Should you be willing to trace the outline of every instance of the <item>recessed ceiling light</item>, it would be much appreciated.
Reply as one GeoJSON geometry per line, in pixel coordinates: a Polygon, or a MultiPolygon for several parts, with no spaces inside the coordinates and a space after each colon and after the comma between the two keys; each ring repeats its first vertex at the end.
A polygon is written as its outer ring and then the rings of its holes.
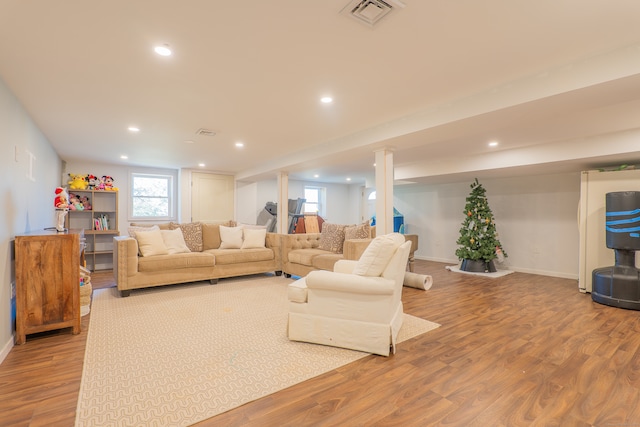
{"type": "Polygon", "coordinates": [[[314,174],[314,178],[318,178],[320,176],[318,174],[314,174]]]}
{"type": "Polygon", "coordinates": [[[333,99],[333,98],[329,96],[326,96],[321,98],[321,102],[326,104],[331,103],[332,103],[333,99]]]}
{"type": "Polygon", "coordinates": [[[183,141],[185,144],[192,144],[195,142],[192,140],[187,140],[183,141]]]}
{"type": "Polygon", "coordinates": [[[347,176],[346,181],[351,181],[351,179],[352,178],[348,177],[347,176]]]}
{"type": "Polygon", "coordinates": [[[138,127],[134,126],[129,126],[128,129],[131,133],[132,132],[136,133],[140,131],[140,129],[138,127]]]}
{"type": "Polygon", "coordinates": [[[154,50],[158,55],[165,56],[169,56],[173,53],[172,52],[168,45],[166,44],[162,45],[156,46],[155,45],[154,50]]]}
{"type": "Polygon", "coordinates": [[[128,156],[126,155],[121,155],[120,158],[124,160],[128,159],[128,156]]]}
{"type": "Polygon", "coordinates": [[[240,148],[244,147],[244,143],[242,142],[236,142],[235,145],[236,147],[240,148]]]}
{"type": "Polygon", "coordinates": [[[198,166],[201,167],[205,167],[205,164],[203,163],[199,163],[198,166]]]}
{"type": "Polygon", "coordinates": [[[492,141],[487,144],[491,147],[495,147],[499,145],[500,144],[496,141],[492,141]]]}

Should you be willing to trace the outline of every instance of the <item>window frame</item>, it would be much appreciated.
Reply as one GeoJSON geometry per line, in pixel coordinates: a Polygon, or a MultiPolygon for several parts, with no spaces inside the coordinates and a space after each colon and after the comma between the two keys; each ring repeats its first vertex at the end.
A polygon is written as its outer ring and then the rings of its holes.
{"type": "Polygon", "coordinates": [[[305,185],[303,191],[304,189],[304,198],[307,199],[307,190],[317,191],[318,202],[313,202],[305,201],[302,213],[317,213],[318,216],[325,217],[326,215],[326,188],[321,186],[313,185],[305,185]],[[310,204],[317,205],[317,211],[311,212],[307,211],[307,205],[310,204]]]}
{"type": "Polygon", "coordinates": [[[129,174],[129,202],[128,217],[129,221],[176,221],[177,203],[177,174],[170,172],[149,172],[131,171],[129,174]],[[167,198],[169,211],[167,216],[134,216],[133,208],[135,195],[134,188],[136,178],[148,178],[161,179],[166,181],[168,185],[168,193],[167,198]]]}

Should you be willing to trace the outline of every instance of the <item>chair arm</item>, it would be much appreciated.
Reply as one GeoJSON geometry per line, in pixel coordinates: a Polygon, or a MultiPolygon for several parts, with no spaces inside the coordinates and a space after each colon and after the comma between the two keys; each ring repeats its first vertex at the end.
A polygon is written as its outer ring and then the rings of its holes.
{"type": "Polygon", "coordinates": [[[334,264],[334,268],[333,271],[336,272],[341,273],[352,274],[354,269],[357,264],[357,261],[351,260],[339,260],[334,264]]]}
{"type": "Polygon", "coordinates": [[[334,291],[372,295],[390,295],[394,293],[395,285],[395,281],[379,277],[371,277],[320,270],[309,272],[305,279],[307,287],[310,291],[316,289],[330,290],[334,291]]]}

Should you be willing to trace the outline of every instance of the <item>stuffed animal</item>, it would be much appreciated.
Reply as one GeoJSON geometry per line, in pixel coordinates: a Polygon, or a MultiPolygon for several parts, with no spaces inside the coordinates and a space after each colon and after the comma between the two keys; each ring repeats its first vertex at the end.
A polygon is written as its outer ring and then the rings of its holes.
{"type": "Polygon", "coordinates": [[[70,173],[68,174],[71,180],[68,182],[70,190],[71,189],[86,189],[87,187],[87,182],[85,176],[77,174],[72,174],[70,173]]]}
{"type": "Polygon", "coordinates": [[[57,209],[66,209],[70,206],[68,204],[69,200],[69,197],[67,193],[65,188],[61,187],[57,187],[55,190],[55,194],[54,205],[57,209]]]}
{"type": "Polygon", "coordinates": [[[69,206],[68,202],[69,198],[65,188],[61,187],[57,187],[55,190],[55,194],[54,205],[56,209],[57,222],[56,229],[59,232],[64,232],[65,230],[64,225],[65,217],[67,214],[69,206]]]}
{"type": "Polygon", "coordinates": [[[117,187],[114,187],[113,184],[114,178],[110,176],[103,176],[101,180],[104,184],[104,190],[109,191],[117,191],[117,187]]]}
{"type": "Polygon", "coordinates": [[[88,174],[86,177],[86,181],[88,185],[87,189],[93,190],[97,188],[100,182],[99,178],[92,174],[88,174]]]}
{"type": "Polygon", "coordinates": [[[72,210],[83,211],[84,207],[80,200],[78,196],[72,193],[70,193],[69,200],[69,209],[72,210]]]}
{"type": "Polygon", "coordinates": [[[92,206],[87,196],[81,196],[79,199],[83,206],[84,210],[92,210],[92,206]]]}

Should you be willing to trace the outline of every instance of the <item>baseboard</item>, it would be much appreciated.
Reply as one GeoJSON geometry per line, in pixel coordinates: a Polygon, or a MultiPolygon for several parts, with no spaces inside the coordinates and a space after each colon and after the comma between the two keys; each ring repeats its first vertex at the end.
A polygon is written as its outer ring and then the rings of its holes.
{"type": "MultiPolygon", "coordinates": [[[[569,279],[578,280],[578,275],[576,272],[575,274],[560,272],[541,270],[535,269],[521,268],[514,266],[509,265],[507,269],[517,272],[547,276],[554,277],[569,279]]],[[[448,263],[454,265],[461,263],[458,259],[453,259],[430,257],[416,256],[415,258],[417,259],[435,262],[448,263]]]]}
{"type": "Polygon", "coordinates": [[[14,345],[14,337],[12,334],[11,337],[9,341],[3,346],[1,351],[0,352],[0,364],[2,363],[9,353],[13,347],[14,345]]]}

